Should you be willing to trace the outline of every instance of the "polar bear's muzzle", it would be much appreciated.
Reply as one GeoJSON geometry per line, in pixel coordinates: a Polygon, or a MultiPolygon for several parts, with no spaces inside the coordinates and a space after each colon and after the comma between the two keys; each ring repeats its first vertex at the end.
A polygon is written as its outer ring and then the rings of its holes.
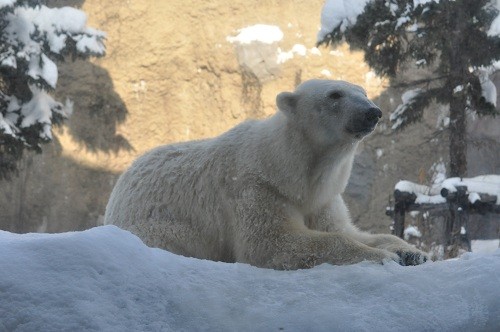
{"type": "Polygon", "coordinates": [[[379,120],[383,116],[381,110],[377,107],[372,106],[367,109],[356,114],[347,125],[346,130],[357,138],[361,138],[372,132],[379,120]]]}

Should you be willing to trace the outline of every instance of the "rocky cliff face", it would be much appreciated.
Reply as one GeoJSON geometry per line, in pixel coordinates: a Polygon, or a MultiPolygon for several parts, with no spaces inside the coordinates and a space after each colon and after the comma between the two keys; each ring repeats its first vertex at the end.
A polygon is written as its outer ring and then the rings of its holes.
{"type": "MultiPolygon", "coordinates": [[[[88,14],[89,24],[107,32],[107,55],[101,59],[61,64],[57,93],[59,98],[69,97],[75,101],[75,113],[65,126],[57,130],[55,143],[45,147],[43,155],[26,155],[18,177],[0,186],[0,228],[13,231],[46,231],[53,232],[88,228],[100,224],[109,194],[119,174],[140,154],[158,145],[215,136],[247,118],[263,118],[275,112],[275,95],[279,92],[292,89],[301,81],[313,78],[326,78],[347,80],[365,87],[370,95],[384,110],[384,120],[375,133],[363,143],[359,152],[347,195],[355,221],[364,229],[388,232],[391,220],[383,214],[395,182],[402,178],[424,182],[431,179],[430,167],[436,162],[447,159],[446,134],[434,136],[439,117],[433,116],[401,133],[392,133],[387,115],[400,103],[399,91],[387,90],[388,83],[374,75],[365,63],[361,53],[352,52],[345,46],[332,49],[314,47],[323,1],[300,0],[251,2],[238,0],[194,1],[121,1],[75,0],[71,1],[51,1],[52,5],[78,5],[88,14]],[[282,39],[269,43],[238,44],[234,39],[239,29],[257,24],[269,24],[279,27],[283,34],[282,39]]],[[[489,139],[496,145],[500,134],[489,139]]],[[[498,159],[491,169],[499,171],[498,159]]]]}

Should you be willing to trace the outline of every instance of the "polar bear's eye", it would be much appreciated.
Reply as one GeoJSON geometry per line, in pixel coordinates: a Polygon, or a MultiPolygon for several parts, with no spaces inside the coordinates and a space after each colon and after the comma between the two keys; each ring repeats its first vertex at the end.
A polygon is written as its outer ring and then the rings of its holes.
{"type": "Polygon", "coordinates": [[[329,94],[329,98],[336,100],[342,98],[343,96],[343,94],[341,92],[335,91],[329,94]]]}

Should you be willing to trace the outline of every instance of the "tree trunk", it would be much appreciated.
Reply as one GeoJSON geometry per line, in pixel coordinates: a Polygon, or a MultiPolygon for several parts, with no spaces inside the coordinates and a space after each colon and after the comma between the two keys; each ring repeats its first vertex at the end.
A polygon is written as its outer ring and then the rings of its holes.
{"type": "Polygon", "coordinates": [[[468,67],[467,59],[462,58],[461,48],[464,44],[463,42],[465,26],[468,16],[463,7],[454,2],[445,2],[444,4],[448,17],[449,26],[454,28],[451,32],[448,42],[450,73],[450,77],[448,82],[450,106],[450,123],[449,127],[450,135],[450,144],[449,148],[450,160],[450,177],[464,177],[467,173],[467,161],[466,157],[467,153],[466,132],[466,112],[467,102],[465,93],[455,93],[454,89],[460,85],[465,88],[467,83],[468,67]]]}
{"type": "Polygon", "coordinates": [[[467,174],[467,161],[466,157],[467,153],[466,130],[466,100],[462,94],[452,95],[450,103],[450,123],[449,127],[450,133],[450,144],[449,148],[450,158],[450,177],[465,177],[467,174]]]}

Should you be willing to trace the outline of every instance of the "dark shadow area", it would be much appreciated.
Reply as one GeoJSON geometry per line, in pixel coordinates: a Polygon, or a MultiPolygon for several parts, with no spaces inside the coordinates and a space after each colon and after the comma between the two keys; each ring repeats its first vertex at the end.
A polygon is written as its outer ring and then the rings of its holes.
{"type": "Polygon", "coordinates": [[[68,98],[74,102],[74,113],[66,122],[70,134],[90,151],[118,152],[120,150],[133,150],[132,145],[121,135],[117,134],[117,126],[126,120],[128,112],[124,103],[120,97],[114,90],[113,82],[108,72],[104,69],[84,60],[77,61],[60,64],[60,75],[58,83],[58,99],[68,98]]]}
{"type": "MultiPolygon", "coordinates": [[[[58,63],[59,75],[56,91],[57,99],[64,102],[67,97],[74,102],[74,112],[70,119],[65,122],[71,135],[84,146],[91,151],[117,152],[121,150],[132,150],[132,145],[121,135],[117,134],[117,125],[125,121],[128,112],[126,106],[120,97],[114,90],[112,79],[106,70],[86,60],[76,59],[76,62],[68,58],[66,62],[58,63]]],[[[84,4],[85,0],[51,0],[46,2],[49,7],[57,7],[70,6],[78,9],[84,4]]],[[[92,26],[97,29],[104,29],[103,27],[92,26]]]]}
{"type": "Polygon", "coordinates": [[[85,1],[86,0],[48,0],[47,2],[47,6],[50,7],[60,7],[69,6],[79,8],[82,6],[85,1]]]}
{"type": "Polygon", "coordinates": [[[82,230],[97,226],[102,224],[105,208],[111,191],[117,179],[119,174],[104,170],[81,165],[73,160],[61,155],[61,147],[56,144],[45,145],[43,154],[37,154],[33,152],[26,153],[19,166],[18,174],[9,181],[2,181],[0,188],[0,229],[16,233],[39,232],[58,232],[82,230]]]}

